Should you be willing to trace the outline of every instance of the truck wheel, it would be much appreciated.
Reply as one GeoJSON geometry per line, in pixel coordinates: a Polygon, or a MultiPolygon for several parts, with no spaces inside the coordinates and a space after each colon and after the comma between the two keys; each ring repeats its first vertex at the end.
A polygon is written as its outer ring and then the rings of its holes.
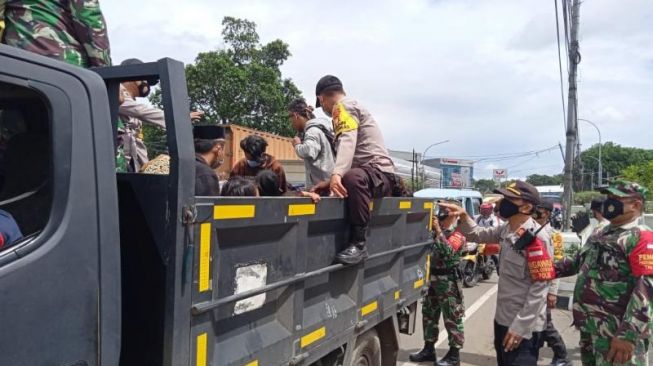
{"type": "Polygon", "coordinates": [[[353,353],[351,366],[381,366],[381,349],[380,340],[377,333],[373,328],[357,338],[355,347],[353,353]]]}

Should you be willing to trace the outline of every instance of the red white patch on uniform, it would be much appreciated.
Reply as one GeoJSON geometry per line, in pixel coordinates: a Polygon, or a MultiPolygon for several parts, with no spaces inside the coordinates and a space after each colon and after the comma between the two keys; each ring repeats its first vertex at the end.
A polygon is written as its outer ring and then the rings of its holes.
{"type": "Polygon", "coordinates": [[[466,242],[466,240],[463,234],[457,231],[455,231],[448,239],[449,244],[452,248],[455,251],[459,250],[462,245],[466,242]]]}
{"type": "Polygon", "coordinates": [[[653,275],[653,231],[640,231],[640,240],[630,254],[629,259],[632,274],[636,276],[653,275]]]}
{"type": "Polygon", "coordinates": [[[539,256],[543,256],[543,251],[541,250],[537,250],[539,251],[529,251],[528,253],[529,257],[539,256]]]}

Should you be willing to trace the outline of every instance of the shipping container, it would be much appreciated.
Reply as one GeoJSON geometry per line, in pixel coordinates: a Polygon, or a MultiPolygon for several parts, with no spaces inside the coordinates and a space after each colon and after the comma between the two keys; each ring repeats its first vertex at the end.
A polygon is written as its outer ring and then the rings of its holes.
{"type": "Polygon", "coordinates": [[[273,156],[278,160],[283,161],[302,161],[297,156],[293,147],[291,138],[281,136],[233,124],[225,125],[225,137],[226,141],[224,162],[218,171],[228,174],[236,163],[245,156],[240,146],[240,141],[250,135],[257,135],[262,137],[268,142],[267,153],[273,156]]]}

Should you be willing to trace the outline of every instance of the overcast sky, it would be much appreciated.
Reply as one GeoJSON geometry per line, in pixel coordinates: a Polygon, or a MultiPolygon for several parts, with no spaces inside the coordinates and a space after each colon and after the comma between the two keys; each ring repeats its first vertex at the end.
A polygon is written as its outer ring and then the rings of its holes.
{"type": "MultiPolygon", "coordinates": [[[[193,61],[197,53],[221,47],[221,21],[224,16],[243,17],[256,22],[263,43],[279,38],[289,44],[292,56],[282,68],[285,77],[292,78],[309,102],[314,103],[315,82],[325,74],[334,74],[341,78],[348,94],[366,105],[380,123],[388,148],[423,151],[429,144],[448,139],[452,142],[432,148],[427,155],[452,157],[483,156],[546,149],[565,140],[560,89],[553,0],[384,0],[364,1],[238,0],[143,0],[139,1],[105,0],[101,2],[108,25],[114,63],[134,56],[150,62],[168,56],[188,63],[193,61]]],[[[580,44],[582,59],[579,69],[579,116],[593,121],[600,127],[604,140],[630,146],[653,148],[653,9],[649,0],[585,0],[581,8],[580,44]]],[[[503,161],[481,160],[475,166],[476,178],[490,177],[492,168],[508,168],[511,177],[522,177],[533,173],[556,174],[563,170],[561,151],[554,150],[539,155],[503,161]]],[[[593,127],[581,122],[581,143],[587,148],[599,140],[593,127]]]]}

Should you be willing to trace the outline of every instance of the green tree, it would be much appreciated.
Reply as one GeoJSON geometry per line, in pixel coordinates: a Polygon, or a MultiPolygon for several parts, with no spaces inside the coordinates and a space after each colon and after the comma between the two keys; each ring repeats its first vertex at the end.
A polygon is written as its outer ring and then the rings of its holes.
{"type": "Polygon", "coordinates": [[[478,179],[480,180],[475,180],[473,185],[475,189],[482,193],[483,194],[490,193],[495,189],[497,188],[497,185],[495,181],[490,179],[478,179]]]}
{"type": "Polygon", "coordinates": [[[535,186],[554,185],[561,185],[563,182],[563,175],[561,174],[556,175],[552,176],[546,175],[532,174],[527,177],[526,181],[531,184],[535,186]]]}
{"type": "Polygon", "coordinates": [[[624,169],[621,175],[624,179],[636,182],[644,186],[648,189],[648,194],[647,199],[653,199],[653,160],[636,165],[632,165],[624,169]]]}
{"type": "Polygon", "coordinates": [[[223,29],[222,34],[225,45],[224,49],[200,53],[193,64],[187,65],[186,74],[192,109],[203,110],[206,114],[206,120],[215,123],[233,123],[286,136],[292,136],[294,132],[288,121],[286,107],[293,98],[301,97],[301,93],[291,80],[282,78],[280,67],[291,55],[287,44],[280,40],[276,40],[264,45],[260,44],[255,22],[226,16],[222,21],[223,29]]]}
{"type": "MultiPolygon", "coordinates": [[[[205,112],[205,117],[202,123],[222,124],[233,123],[285,136],[294,136],[294,131],[288,122],[286,107],[293,99],[301,97],[301,93],[291,80],[282,78],[280,67],[291,55],[287,44],[280,40],[276,40],[264,45],[260,44],[255,22],[226,16],[222,21],[223,29],[222,33],[225,48],[198,54],[194,63],[186,66],[186,79],[192,110],[201,110],[205,112]]],[[[144,140],[148,148],[148,156],[152,158],[167,151],[165,131],[145,124],[143,128],[144,140]]],[[[161,90],[156,89],[148,99],[155,105],[162,109],[161,90]]]]}
{"type": "MultiPolygon", "coordinates": [[[[602,156],[603,176],[604,180],[608,177],[616,177],[622,174],[625,169],[633,165],[640,165],[653,160],[653,150],[639,148],[625,147],[613,142],[607,142],[602,145],[602,156]]],[[[596,144],[581,153],[581,161],[585,172],[598,172],[598,151],[599,145],[596,144]]],[[[584,189],[590,189],[590,179],[585,179],[584,189]]]]}

